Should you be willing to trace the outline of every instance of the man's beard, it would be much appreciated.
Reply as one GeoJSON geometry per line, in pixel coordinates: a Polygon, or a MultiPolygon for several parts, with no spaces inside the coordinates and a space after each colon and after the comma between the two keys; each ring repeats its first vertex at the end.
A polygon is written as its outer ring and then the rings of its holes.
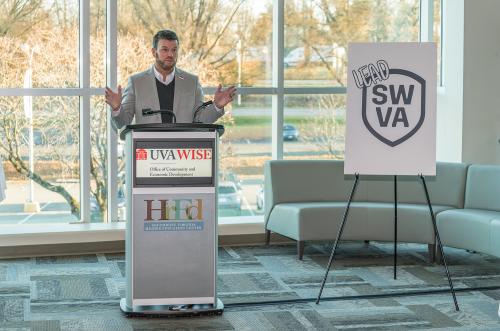
{"type": "Polygon", "coordinates": [[[156,59],[156,64],[162,69],[166,71],[171,71],[176,64],[176,61],[174,60],[172,65],[166,63],[166,62],[159,60],[158,56],[156,59]]]}

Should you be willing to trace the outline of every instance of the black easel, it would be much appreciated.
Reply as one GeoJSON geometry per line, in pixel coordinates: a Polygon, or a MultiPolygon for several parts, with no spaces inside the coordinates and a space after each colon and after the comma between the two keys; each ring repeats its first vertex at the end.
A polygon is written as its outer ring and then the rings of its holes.
{"type": "Polygon", "coordinates": [[[394,179],[394,229],[394,280],[398,279],[397,278],[397,227],[397,181],[397,177],[395,174],[394,179]]]}
{"type": "MultiPolygon", "coordinates": [[[[341,237],[347,218],[351,202],[352,202],[357,186],[359,179],[359,174],[355,173],[355,179],[347,204],[339,230],[334,244],[323,280],[321,286],[316,302],[318,305],[331,267],[333,263],[337,247],[341,237]]],[[[423,186],[432,221],[435,234],[444,264],[447,277],[454,303],[456,311],[459,311],[459,308],[451,278],[449,272],[444,252],[436,222],[424,176],[421,173],[419,176],[422,181],[423,186]]],[[[394,205],[395,213],[394,254],[394,279],[396,279],[397,257],[397,176],[394,176],[394,205]]]]}

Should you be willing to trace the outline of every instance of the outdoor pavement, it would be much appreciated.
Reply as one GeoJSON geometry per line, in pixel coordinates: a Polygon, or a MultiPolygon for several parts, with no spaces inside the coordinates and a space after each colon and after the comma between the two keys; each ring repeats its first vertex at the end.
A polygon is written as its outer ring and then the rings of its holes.
{"type": "MultiPolygon", "coordinates": [[[[46,189],[37,184],[34,184],[34,201],[40,204],[40,213],[28,213],[24,212],[24,203],[27,198],[27,181],[7,181],[6,199],[0,202],[0,225],[9,224],[24,224],[47,223],[66,223],[78,221],[76,217],[71,214],[69,206],[61,195],[46,189]]],[[[74,196],[79,199],[79,183],[63,183],[62,185],[74,196]]]]}
{"type": "MultiPolygon", "coordinates": [[[[34,201],[40,203],[40,212],[36,213],[30,213],[24,212],[24,201],[26,201],[27,193],[26,181],[7,181],[6,199],[0,202],[0,225],[13,224],[69,223],[79,221],[76,217],[71,214],[69,206],[61,195],[50,191],[34,183],[34,201]]],[[[241,210],[229,209],[219,209],[219,217],[252,216],[263,213],[256,208],[256,193],[259,187],[260,181],[250,180],[244,183],[241,191],[242,197],[241,210]]],[[[79,199],[79,183],[64,183],[65,188],[76,198],[79,199]]],[[[92,217],[92,222],[100,222],[101,220],[92,217]]]]}

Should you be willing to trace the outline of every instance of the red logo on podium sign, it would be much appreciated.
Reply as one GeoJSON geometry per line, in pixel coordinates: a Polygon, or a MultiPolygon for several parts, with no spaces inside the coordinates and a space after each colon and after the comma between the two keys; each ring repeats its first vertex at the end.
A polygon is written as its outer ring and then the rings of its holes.
{"type": "Polygon", "coordinates": [[[136,160],[147,160],[147,151],[144,149],[136,149],[136,160]]]}

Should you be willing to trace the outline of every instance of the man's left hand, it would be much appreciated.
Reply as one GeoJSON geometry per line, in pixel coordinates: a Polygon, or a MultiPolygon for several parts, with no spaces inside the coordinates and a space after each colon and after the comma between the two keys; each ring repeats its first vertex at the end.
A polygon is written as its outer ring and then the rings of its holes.
{"type": "Polygon", "coordinates": [[[214,103],[217,108],[221,109],[233,100],[233,98],[236,92],[237,91],[235,86],[228,87],[227,89],[223,90],[221,84],[219,84],[214,96],[214,103]]]}

